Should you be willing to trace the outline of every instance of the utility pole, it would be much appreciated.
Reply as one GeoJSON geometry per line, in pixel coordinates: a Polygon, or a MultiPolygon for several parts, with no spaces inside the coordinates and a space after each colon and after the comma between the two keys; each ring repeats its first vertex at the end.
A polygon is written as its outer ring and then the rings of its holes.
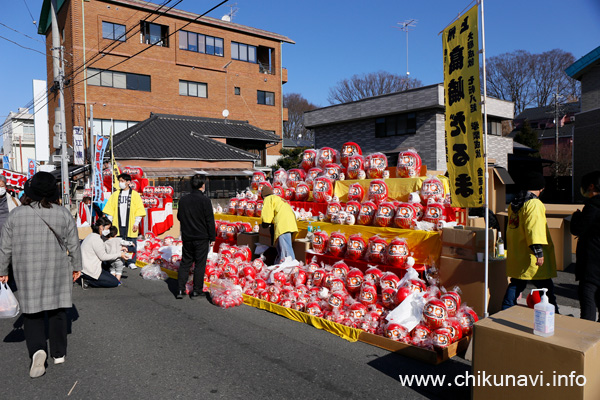
{"type": "Polygon", "coordinates": [[[558,195],[559,185],[559,127],[559,113],[558,98],[559,96],[558,91],[554,95],[554,111],[555,133],[555,176],[556,190],[558,195]]]}
{"type": "Polygon", "coordinates": [[[56,13],[57,9],[57,0],[51,0],[52,43],[53,71],[54,87],[58,88],[59,96],[59,106],[55,112],[54,134],[57,135],[60,142],[61,156],[61,176],[62,198],[62,205],[68,208],[70,207],[70,194],[69,185],[68,162],[66,135],[66,123],[64,97],[64,72],[63,49],[60,43],[60,39],[56,13]]]}
{"type": "Polygon", "coordinates": [[[398,28],[406,33],[406,67],[407,71],[406,74],[408,78],[410,74],[408,64],[409,53],[408,52],[408,32],[413,29],[416,25],[418,21],[415,19],[409,19],[411,20],[406,20],[403,22],[397,24],[401,26],[398,28]]]}

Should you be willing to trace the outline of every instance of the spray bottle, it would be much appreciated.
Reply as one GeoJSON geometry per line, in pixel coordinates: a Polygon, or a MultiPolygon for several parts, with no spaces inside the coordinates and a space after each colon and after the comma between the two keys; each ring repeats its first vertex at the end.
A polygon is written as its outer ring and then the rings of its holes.
{"type": "Polygon", "coordinates": [[[534,334],[544,337],[548,337],[554,335],[555,306],[549,303],[546,293],[548,289],[543,288],[541,289],[534,289],[531,293],[538,291],[543,291],[543,295],[541,297],[541,301],[534,306],[534,334]]]}

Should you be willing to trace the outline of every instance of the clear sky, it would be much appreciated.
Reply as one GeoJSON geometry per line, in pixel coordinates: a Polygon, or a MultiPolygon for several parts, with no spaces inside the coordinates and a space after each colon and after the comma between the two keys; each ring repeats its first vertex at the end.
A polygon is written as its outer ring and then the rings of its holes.
{"type": "MultiPolygon", "coordinates": [[[[283,45],[283,66],[288,69],[288,83],[284,85],[284,93],[299,93],[316,105],[326,106],[329,88],[342,79],[357,74],[381,70],[406,75],[406,34],[397,29],[399,22],[414,19],[418,21],[415,28],[409,32],[409,69],[411,76],[421,80],[424,85],[442,82],[442,43],[438,33],[469,5],[468,1],[446,0],[372,0],[368,1],[348,0],[231,0],[228,4],[237,3],[238,12],[234,17],[234,22],[286,35],[297,43],[283,45]]],[[[536,53],[558,48],[572,53],[578,59],[600,45],[600,0],[485,0],[485,17],[486,51],[488,57],[521,49],[536,53]]],[[[38,35],[26,6],[30,9],[34,19],[38,20],[43,0],[3,0],[0,27],[1,75],[4,79],[0,93],[0,123],[4,120],[9,111],[14,111],[32,101],[32,79],[46,79],[45,57],[39,53],[19,47],[2,38],[6,38],[25,46],[44,53],[43,36],[38,35]],[[32,37],[32,39],[11,30],[7,26],[32,37]]],[[[183,0],[176,8],[201,14],[217,4],[217,0],[183,0]]],[[[230,11],[228,7],[223,6],[209,15],[218,18],[230,11]]]]}

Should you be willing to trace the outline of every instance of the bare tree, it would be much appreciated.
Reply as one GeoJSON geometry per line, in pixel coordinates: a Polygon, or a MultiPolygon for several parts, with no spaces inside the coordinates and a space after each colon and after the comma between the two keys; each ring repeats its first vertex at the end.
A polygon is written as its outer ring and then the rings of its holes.
{"type": "Polygon", "coordinates": [[[344,103],[384,94],[398,92],[422,86],[422,82],[417,79],[394,74],[384,71],[380,71],[359,75],[354,75],[350,78],[341,80],[333,87],[329,91],[328,100],[330,104],[344,103]]]}
{"type": "Polygon", "coordinates": [[[289,93],[283,95],[283,106],[288,109],[288,120],[284,124],[284,131],[283,133],[285,138],[310,140],[312,137],[312,132],[305,128],[303,122],[303,113],[317,108],[317,106],[311,103],[300,94],[296,93],[289,93]]]}
{"type": "Polygon", "coordinates": [[[557,92],[565,98],[572,98],[577,96],[577,86],[574,80],[563,71],[576,60],[573,54],[559,49],[555,49],[539,54],[533,55],[533,61],[532,65],[533,71],[534,95],[533,101],[539,107],[549,105],[552,101],[552,95],[557,92]]]}

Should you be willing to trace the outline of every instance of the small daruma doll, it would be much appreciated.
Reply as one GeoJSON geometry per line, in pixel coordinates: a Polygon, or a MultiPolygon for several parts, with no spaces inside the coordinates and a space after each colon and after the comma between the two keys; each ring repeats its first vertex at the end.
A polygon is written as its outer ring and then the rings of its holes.
{"type": "Polygon", "coordinates": [[[340,165],[332,163],[327,163],[324,168],[324,172],[323,176],[327,177],[333,181],[339,180],[340,179],[340,175],[342,171],[340,165]]]}
{"type": "Polygon", "coordinates": [[[369,162],[367,164],[367,172],[366,170],[367,176],[371,179],[379,179],[383,178],[383,173],[386,169],[388,165],[387,161],[387,157],[382,153],[375,153],[370,156],[369,162]]]}
{"type": "Polygon", "coordinates": [[[281,168],[274,172],[273,185],[274,186],[282,186],[286,183],[288,175],[285,169],[281,168]]]}
{"type": "Polygon", "coordinates": [[[302,159],[301,166],[304,170],[304,171],[308,172],[311,168],[315,167],[316,163],[317,151],[313,149],[308,149],[304,150],[302,159]]]}
{"type": "Polygon", "coordinates": [[[321,168],[325,168],[325,165],[331,163],[335,163],[336,161],[337,156],[336,152],[333,148],[327,147],[322,147],[317,153],[317,161],[316,165],[321,168]]]}
{"type": "Polygon", "coordinates": [[[263,202],[264,201],[260,200],[256,202],[255,213],[254,217],[261,217],[262,212],[263,202]]]}
{"type": "Polygon", "coordinates": [[[316,167],[314,167],[309,170],[306,176],[305,181],[309,186],[312,191],[314,184],[314,180],[318,177],[323,173],[323,169],[316,167]]]}
{"type": "Polygon", "coordinates": [[[308,200],[310,194],[310,190],[309,186],[305,183],[303,182],[299,182],[296,186],[296,190],[295,195],[296,201],[304,202],[308,200]]]}
{"type": "Polygon", "coordinates": [[[393,221],[394,215],[394,204],[391,202],[383,202],[379,204],[376,214],[374,218],[374,225],[381,227],[387,227],[391,226],[393,221]]]}
{"type": "Polygon", "coordinates": [[[266,177],[263,171],[255,171],[253,174],[252,178],[251,187],[254,190],[258,190],[259,183],[266,180],[266,177]]]}
{"type": "Polygon", "coordinates": [[[398,157],[398,161],[396,171],[396,177],[401,178],[410,178],[419,177],[422,164],[421,158],[418,154],[415,149],[411,149],[399,153],[398,157]]]}
{"type": "Polygon", "coordinates": [[[333,232],[330,236],[328,242],[328,253],[335,257],[339,257],[343,256],[346,251],[346,237],[343,233],[339,232],[333,232]]]}
{"type": "Polygon", "coordinates": [[[342,146],[341,157],[341,163],[344,167],[348,167],[348,162],[350,157],[353,156],[358,155],[362,155],[362,151],[359,145],[353,142],[347,142],[342,146]]]}
{"type": "Polygon", "coordinates": [[[359,215],[361,207],[361,206],[360,202],[356,201],[348,201],[346,204],[346,208],[345,210],[348,215],[352,214],[355,218],[359,215]]]}
{"type": "Polygon", "coordinates": [[[399,203],[396,209],[396,215],[395,213],[394,223],[398,228],[405,229],[412,229],[414,225],[417,220],[417,211],[413,204],[409,203],[399,203]]]}
{"type": "Polygon", "coordinates": [[[256,210],[256,201],[252,200],[248,200],[246,204],[245,213],[246,216],[250,217],[254,217],[256,210]]]}
{"type": "Polygon", "coordinates": [[[342,209],[341,203],[332,201],[327,204],[325,220],[327,221],[331,221],[334,214],[339,213],[342,209]]]}
{"type": "Polygon", "coordinates": [[[318,231],[314,233],[312,241],[312,246],[315,252],[319,254],[323,254],[325,251],[326,247],[328,243],[328,236],[327,232],[323,231],[318,231]]]}
{"type": "Polygon", "coordinates": [[[388,194],[388,187],[386,183],[382,180],[377,179],[372,181],[371,181],[368,192],[367,196],[368,200],[378,204],[387,200],[388,194]]]}
{"type": "Polygon", "coordinates": [[[244,198],[240,198],[242,199],[238,199],[236,210],[238,216],[242,216],[245,215],[247,200],[244,198]]]}
{"type": "Polygon", "coordinates": [[[394,238],[390,243],[386,251],[386,260],[387,264],[393,267],[402,268],[404,267],[406,260],[409,255],[408,245],[405,239],[401,238],[394,238]]]}
{"type": "Polygon", "coordinates": [[[362,259],[366,251],[367,247],[367,243],[361,234],[354,234],[349,236],[347,244],[346,256],[344,257],[350,260],[355,260],[362,259]]]}
{"type": "Polygon", "coordinates": [[[444,204],[432,201],[428,203],[422,220],[428,222],[433,223],[436,228],[437,228],[439,221],[446,221],[446,208],[444,204]]]}
{"type": "Polygon", "coordinates": [[[369,239],[367,254],[368,261],[376,263],[384,263],[385,259],[387,243],[384,239],[378,236],[374,236],[369,239]]]}
{"type": "Polygon", "coordinates": [[[359,202],[359,203],[363,201],[365,193],[364,188],[358,183],[354,183],[349,186],[347,198],[348,202],[353,201],[359,202]]]}
{"type": "Polygon", "coordinates": [[[306,174],[304,170],[300,169],[290,169],[288,173],[287,184],[288,187],[292,187],[295,188],[299,182],[304,181],[306,176],[306,174]]]}
{"type": "Polygon", "coordinates": [[[329,178],[323,177],[319,177],[314,180],[313,195],[315,201],[322,203],[326,202],[328,198],[333,196],[333,182],[329,178]]]}
{"type": "Polygon", "coordinates": [[[359,179],[360,171],[364,171],[365,165],[365,158],[361,155],[355,155],[348,158],[348,164],[346,168],[346,179],[359,179]]]}
{"type": "Polygon", "coordinates": [[[423,202],[427,203],[430,198],[436,201],[442,201],[445,197],[444,185],[440,179],[436,177],[430,177],[423,181],[421,189],[421,198],[423,202]]]}
{"type": "Polygon", "coordinates": [[[271,188],[272,190],[273,186],[267,181],[261,181],[263,182],[259,182],[258,187],[258,195],[261,196],[263,186],[267,186],[271,188]]]}
{"type": "Polygon", "coordinates": [[[238,200],[237,198],[231,198],[229,204],[229,214],[234,215],[236,215],[237,211],[236,212],[237,208],[238,200]]]}
{"type": "Polygon", "coordinates": [[[357,224],[362,225],[372,225],[373,220],[377,209],[377,205],[371,201],[367,201],[361,204],[361,208],[358,216],[356,220],[357,224]]]}
{"type": "Polygon", "coordinates": [[[429,328],[433,330],[437,329],[442,327],[445,320],[448,316],[448,314],[445,303],[439,299],[433,298],[426,303],[423,312],[423,319],[426,323],[429,328]]]}

